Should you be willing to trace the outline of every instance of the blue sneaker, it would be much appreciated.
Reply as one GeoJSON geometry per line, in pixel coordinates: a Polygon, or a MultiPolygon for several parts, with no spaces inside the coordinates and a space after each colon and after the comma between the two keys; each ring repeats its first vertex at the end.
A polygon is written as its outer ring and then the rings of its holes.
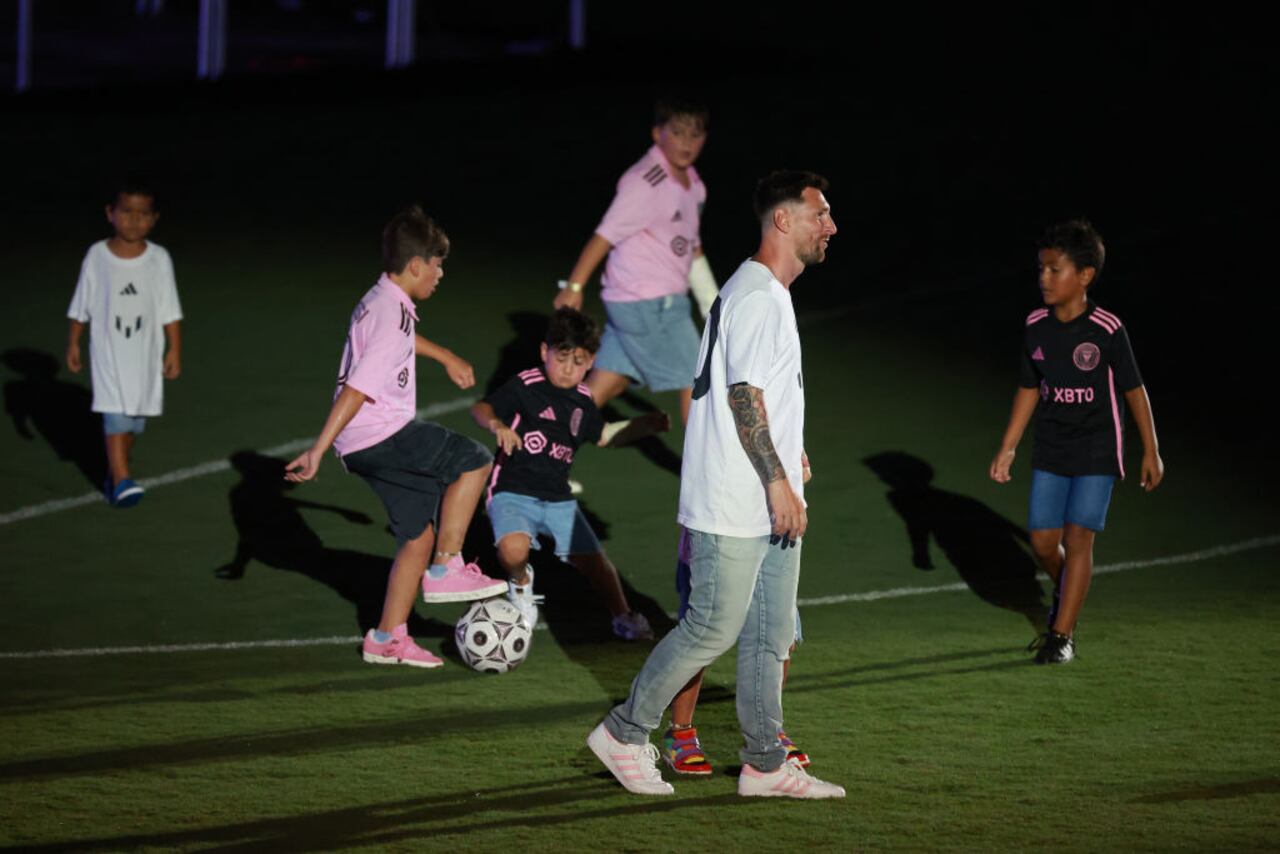
{"type": "Polygon", "coordinates": [[[115,485],[111,498],[111,502],[114,507],[121,508],[131,507],[139,503],[145,494],[145,490],[131,479],[127,478],[115,485]]]}

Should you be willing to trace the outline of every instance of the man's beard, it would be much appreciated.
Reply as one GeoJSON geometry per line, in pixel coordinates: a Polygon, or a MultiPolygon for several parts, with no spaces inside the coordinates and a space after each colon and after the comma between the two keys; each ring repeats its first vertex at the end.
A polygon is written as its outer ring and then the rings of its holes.
{"type": "Polygon", "coordinates": [[[806,266],[822,263],[825,259],[825,248],[819,243],[810,249],[802,252],[797,251],[797,258],[806,266]]]}

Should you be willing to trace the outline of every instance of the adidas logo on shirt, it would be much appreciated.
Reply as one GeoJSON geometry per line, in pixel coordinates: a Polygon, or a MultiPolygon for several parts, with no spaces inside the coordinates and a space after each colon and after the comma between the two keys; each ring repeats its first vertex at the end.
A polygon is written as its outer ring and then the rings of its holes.
{"type": "Polygon", "coordinates": [[[671,220],[671,222],[679,222],[683,219],[681,211],[677,210],[671,220]]]}
{"type": "Polygon", "coordinates": [[[137,295],[138,292],[133,283],[129,283],[120,292],[120,296],[129,295],[137,295]]]}
{"type": "Polygon", "coordinates": [[[1044,361],[1045,357],[1040,347],[1037,347],[1035,351],[1032,355],[1032,359],[1038,361],[1044,361]]]}
{"type": "Polygon", "coordinates": [[[554,411],[552,407],[549,406],[539,414],[539,417],[544,420],[556,420],[554,411]]]}

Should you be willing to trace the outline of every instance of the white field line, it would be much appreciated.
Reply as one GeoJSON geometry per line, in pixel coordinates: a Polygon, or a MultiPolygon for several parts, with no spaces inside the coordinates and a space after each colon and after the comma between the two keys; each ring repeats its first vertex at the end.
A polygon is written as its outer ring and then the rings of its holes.
{"type": "MultiPolygon", "coordinates": [[[[76,497],[53,500],[21,508],[0,515],[0,526],[74,508],[104,501],[102,493],[96,491],[76,497]]],[[[220,459],[176,470],[151,478],[140,479],[138,483],[147,490],[170,485],[210,474],[223,472],[232,468],[228,459],[220,459]]],[[[473,404],[477,398],[467,397],[430,405],[417,411],[417,418],[431,418],[466,408],[473,404]]],[[[293,440],[277,446],[259,451],[263,456],[288,456],[301,451],[313,444],[314,438],[293,440]]]]}
{"type": "MultiPolygon", "coordinates": [[[[319,638],[188,644],[41,650],[13,652],[0,652],[0,660],[95,657],[99,656],[180,653],[355,644],[362,639],[358,636],[333,636],[319,638]]],[[[1128,561],[1094,567],[1094,574],[1106,574],[1138,569],[1191,563],[1253,550],[1280,545],[1280,535],[1257,538],[1176,555],[1150,559],[1128,561]]],[[[800,607],[811,607],[854,602],[868,602],[938,593],[967,590],[965,582],[927,587],[905,587],[851,594],[797,600],[800,607]]],[[[540,623],[536,629],[545,630],[547,625],[540,623]]]]}

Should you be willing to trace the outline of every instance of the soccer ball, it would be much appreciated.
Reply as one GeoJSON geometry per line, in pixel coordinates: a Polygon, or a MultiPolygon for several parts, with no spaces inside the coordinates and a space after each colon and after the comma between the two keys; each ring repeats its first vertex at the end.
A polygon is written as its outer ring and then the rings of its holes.
{"type": "Polygon", "coordinates": [[[456,624],[455,639],[460,656],[467,665],[480,672],[503,673],[515,668],[527,657],[532,638],[531,630],[519,610],[504,598],[491,598],[474,602],[456,624]]]}

